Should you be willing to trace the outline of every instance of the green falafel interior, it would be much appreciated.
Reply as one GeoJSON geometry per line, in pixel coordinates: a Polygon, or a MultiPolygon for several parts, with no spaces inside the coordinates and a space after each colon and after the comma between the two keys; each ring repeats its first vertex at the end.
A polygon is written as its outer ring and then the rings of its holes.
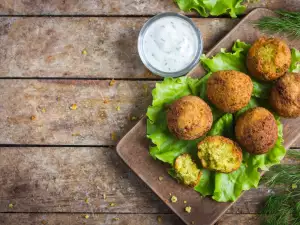
{"type": "MultiPolygon", "coordinates": [[[[204,137],[191,141],[179,140],[170,133],[167,126],[166,115],[166,107],[175,100],[187,95],[197,95],[207,102],[206,89],[206,83],[211,73],[220,70],[235,70],[247,73],[245,61],[249,45],[238,40],[234,45],[231,52],[226,52],[225,49],[212,58],[201,56],[201,62],[209,73],[200,79],[193,79],[185,76],[178,78],[166,78],[161,82],[156,84],[156,88],[152,91],[153,99],[152,105],[148,107],[147,114],[147,137],[151,140],[153,144],[150,148],[150,154],[153,158],[169,164],[172,168],[170,174],[178,179],[178,174],[174,168],[174,164],[177,157],[185,153],[189,153],[202,174],[199,182],[193,189],[204,196],[211,195],[213,199],[220,202],[235,201],[240,195],[242,191],[257,187],[260,179],[260,175],[259,170],[267,170],[270,166],[280,163],[286,152],[283,143],[282,125],[278,116],[275,116],[278,127],[278,138],[274,147],[268,153],[260,155],[252,155],[243,150],[243,160],[240,168],[233,172],[229,173],[219,173],[202,168],[201,164],[197,157],[197,145],[204,137]]],[[[211,105],[214,120],[212,128],[205,136],[211,136],[220,135],[234,140],[234,122],[236,118],[248,109],[258,106],[268,107],[266,100],[272,85],[259,81],[253,80],[254,87],[251,100],[247,106],[234,114],[225,114],[220,111],[211,105]]],[[[296,71],[299,67],[300,59],[298,50],[292,50],[292,64],[289,71],[296,71]]]]}

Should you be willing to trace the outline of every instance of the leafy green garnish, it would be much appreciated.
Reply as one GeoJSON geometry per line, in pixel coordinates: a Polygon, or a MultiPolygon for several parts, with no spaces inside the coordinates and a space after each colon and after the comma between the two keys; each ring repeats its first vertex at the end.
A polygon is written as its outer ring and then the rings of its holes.
{"type": "Polygon", "coordinates": [[[188,12],[192,10],[196,10],[200,15],[204,17],[208,17],[209,15],[216,16],[222,15],[225,14],[229,14],[231,17],[236,18],[236,17],[244,12],[246,8],[246,6],[242,5],[243,0],[174,0],[178,5],[180,9],[186,12],[188,12]]]}
{"type": "MultiPolygon", "coordinates": [[[[248,109],[259,106],[269,107],[267,100],[271,86],[271,84],[253,80],[254,86],[252,97],[248,105],[234,114],[225,114],[210,104],[207,98],[206,91],[206,87],[207,81],[212,72],[220,70],[227,70],[229,69],[241,71],[247,73],[245,62],[247,53],[250,45],[240,41],[236,41],[231,52],[226,52],[225,49],[211,58],[204,56],[201,57],[201,62],[208,71],[207,75],[199,79],[195,79],[187,77],[175,78],[166,78],[161,83],[157,83],[156,87],[153,91],[153,105],[148,107],[147,135],[151,140],[153,144],[150,148],[150,153],[154,159],[158,159],[173,166],[174,160],[183,153],[190,153],[200,169],[201,165],[197,155],[197,144],[203,137],[197,140],[189,141],[179,140],[169,132],[166,119],[166,110],[169,104],[183,96],[190,95],[195,95],[200,97],[206,101],[211,107],[214,121],[211,129],[206,135],[221,135],[230,138],[234,140],[234,125],[237,118],[248,109]]],[[[243,190],[247,190],[253,187],[257,187],[260,179],[260,175],[259,170],[266,170],[271,166],[279,163],[286,153],[283,143],[282,125],[279,120],[275,115],[278,127],[278,138],[274,147],[268,153],[260,155],[252,155],[247,152],[243,151],[243,161],[241,167],[237,170],[228,174],[214,172],[201,168],[203,173],[200,181],[194,189],[199,192],[204,196],[211,195],[214,200],[223,202],[236,200],[243,190]]],[[[169,173],[176,177],[172,168],[169,173]]],[[[298,61],[293,58],[294,62],[298,61]]]]}
{"type": "Polygon", "coordinates": [[[299,73],[300,71],[300,51],[296,49],[292,48],[294,49],[291,50],[292,58],[290,69],[289,71],[292,72],[299,73]]]}

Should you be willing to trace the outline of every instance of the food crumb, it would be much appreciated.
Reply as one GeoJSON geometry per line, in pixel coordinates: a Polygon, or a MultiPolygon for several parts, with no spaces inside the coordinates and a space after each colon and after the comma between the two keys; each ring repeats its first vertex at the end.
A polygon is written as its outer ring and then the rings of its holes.
{"type": "Polygon", "coordinates": [[[191,224],[195,224],[194,220],[193,222],[192,220],[191,224]]]}
{"type": "Polygon", "coordinates": [[[117,106],[116,109],[118,111],[120,111],[120,106],[117,106]]]}
{"type": "Polygon", "coordinates": [[[80,133],[78,132],[76,133],[72,133],[72,136],[80,136],[80,133]]]}
{"type": "Polygon", "coordinates": [[[171,202],[174,203],[178,202],[177,201],[177,197],[173,195],[171,198],[171,202]]]}
{"type": "Polygon", "coordinates": [[[188,207],[185,207],[185,211],[188,213],[191,213],[192,208],[190,206],[186,206],[188,207]]]}
{"type": "Polygon", "coordinates": [[[103,197],[103,199],[106,200],[106,194],[104,192],[103,197]]]}
{"type": "Polygon", "coordinates": [[[159,181],[162,181],[164,179],[162,178],[164,177],[160,176],[158,177],[159,181]]]}
{"type": "Polygon", "coordinates": [[[32,115],[31,118],[32,121],[36,120],[36,116],[32,115]]]}
{"type": "Polygon", "coordinates": [[[44,113],[46,112],[46,109],[44,108],[43,107],[41,111],[44,113]]]}
{"type": "Polygon", "coordinates": [[[83,49],[82,52],[83,55],[87,55],[87,53],[88,53],[86,49],[83,49]]]}
{"type": "Polygon", "coordinates": [[[12,209],[14,205],[11,203],[7,206],[11,209],[12,209]]]}
{"type": "Polygon", "coordinates": [[[148,92],[148,85],[147,84],[143,84],[143,87],[145,96],[147,96],[148,92]]]}
{"type": "Polygon", "coordinates": [[[117,217],[112,219],[114,221],[118,221],[120,219],[117,217]]]}
{"type": "Polygon", "coordinates": [[[188,201],[184,200],[184,204],[187,204],[187,202],[188,201]]]}
{"type": "Polygon", "coordinates": [[[112,132],[111,134],[111,138],[113,141],[117,140],[117,137],[115,132],[112,132]]]}
{"type": "Polygon", "coordinates": [[[46,220],[42,220],[41,223],[44,225],[48,224],[47,223],[47,221],[46,220]]]}
{"type": "Polygon", "coordinates": [[[77,104],[72,104],[70,107],[71,110],[76,110],[77,108],[77,104]]]}
{"type": "Polygon", "coordinates": [[[109,99],[105,98],[103,101],[104,105],[105,104],[109,103],[109,99]]]}
{"type": "Polygon", "coordinates": [[[88,204],[89,203],[89,199],[87,198],[85,198],[85,203],[88,204]]]}
{"type": "Polygon", "coordinates": [[[296,189],[297,188],[297,184],[292,184],[292,189],[296,189]]]}
{"type": "Polygon", "coordinates": [[[113,79],[109,82],[109,86],[113,86],[116,82],[117,81],[113,79]]]}
{"type": "Polygon", "coordinates": [[[161,216],[157,216],[157,220],[159,224],[160,223],[162,222],[162,217],[161,216]]]}
{"type": "Polygon", "coordinates": [[[137,120],[137,117],[136,116],[132,116],[131,119],[131,121],[133,121],[137,120]]]}
{"type": "Polygon", "coordinates": [[[172,193],[169,193],[170,196],[172,196],[172,193]]]}
{"type": "Polygon", "coordinates": [[[89,215],[85,214],[87,215],[84,215],[84,218],[87,219],[89,218],[89,215]]]}
{"type": "Polygon", "coordinates": [[[117,204],[113,203],[108,204],[111,206],[109,207],[112,207],[117,206],[115,205],[117,204]]]}

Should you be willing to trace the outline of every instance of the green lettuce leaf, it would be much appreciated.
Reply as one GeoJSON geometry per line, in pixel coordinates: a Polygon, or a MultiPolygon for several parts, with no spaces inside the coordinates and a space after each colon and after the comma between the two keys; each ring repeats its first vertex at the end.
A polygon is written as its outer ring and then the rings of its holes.
{"type": "Polygon", "coordinates": [[[206,17],[210,15],[215,16],[217,16],[225,14],[229,14],[232,18],[236,18],[236,17],[244,12],[246,8],[246,6],[242,5],[243,0],[174,0],[178,5],[180,9],[186,12],[188,12],[192,10],[196,10],[201,16],[206,17]]]}
{"type": "MultiPolygon", "coordinates": [[[[200,79],[194,79],[186,77],[176,78],[167,78],[163,81],[157,84],[152,93],[153,97],[153,101],[152,106],[149,106],[147,113],[147,135],[151,140],[153,144],[150,148],[150,154],[154,158],[170,164],[172,166],[176,157],[183,153],[190,153],[200,169],[201,164],[197,156],[197,144],[203,137],[197,140],[189,141],[179,140],[170,133],[167,126],[166,115],[166,109],[172,102],[181,97],[188,95],[196,95],[208,102],[212,109],[214,121],[211,129],[207,135],[221,135],[229,138],[234,139],[234,124],[237,118],[243,113],[249,109],[258,106],[269,107],[268,103],[266,99],[269,93],[270,85],[268,84],[253,80],[254,85],[253,96],[248,105],[233,115],[234,114],[225,114],[221,112],[209,103],[206,95],[206,87],[207,81],[212,72],[220,70],[231,69],[247,72],[245,62],[246,56],[250,45],[237,41],[234,45],[231,53],[224,50],[211,59],[203,56],[201,60],[203,64],[209,73],[200,79]]],[[[267,154],[259,155],[252,155],[244,151],[242,166],[237,170],[228,174],[212,172],[202,168],[202,176],[199,183],[194,189],[202,194],[203,196],[210,195],[217,201],[223,202],[236,200],[242,192],[258,185],[260,178],[259,169],[267,170],[269,166],[279,163],[285,154],[285,150],[283,146],[282,125],[277,117],[278,131],[279,129],[278,138],[274,147],[267,154]]],[[[171,168],[170,173],[175,176],[174,172],[171,168]]]]}

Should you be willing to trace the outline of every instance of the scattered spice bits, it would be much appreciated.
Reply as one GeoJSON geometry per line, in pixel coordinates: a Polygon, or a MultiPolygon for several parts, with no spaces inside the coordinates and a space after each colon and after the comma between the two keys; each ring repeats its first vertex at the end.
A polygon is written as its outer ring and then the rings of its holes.
{"type": "Polygon", "coordinates": [[[32,115],[31,118],[32,121],[36,120],[36,116],[32,115]]]}
{"type": "Polygon", "coordinates": [[[159,224],[160,223],[162,222],[162,217],[161,216],[157,216],[157,220],[159,224]]]}
{"type": "Polygon", "coordinates": [[[77,108],[77,104],[72,104],[70,107],[71,110],[76,110],[77,108]]]}
{"type": "Polygon", "coordinates": [[[159,181],[162,181],[164,179],[162,178],[164,177],[160,176],[158,177],[159,181]]]}
{"type": "Polygon", "coordinates": [[[191,213],[192,208],[190,206],[186,206],[188,207],[185,207],[185,212],[190,213],[191,213]]]}
{"type": "Polygon", "coordinates": [[[111,134],[111,138],[114,142],[115,141],[117,140],[117,136],[115,132],[112,132],[111,134]]]}
{"type": "Polygon", "coordinates": [[[109,206],[112,207],[116,206],[116,204],[114,203],[110,203],[109,206]]]}
{"type": "Polygon", "coordinates": [[[109,86],[113,86],[116,82],[116,80],[112,79],[109,84],[109,86]]]}
{"type": "Polygon", "coordinates": [[[119,218],[117,217],[112,219],[114,221],[119,221],[119,218]]]}
{"type": "Polygon", "coordinates": [[[8,206],[11,210],[14,206],[11,202],[8,206]]]}
{"type": "Polygon", "coordinates": [[[137,117],[135,116],[133,116],[129,119],[131,119],[131,121],[133,121],[137,120],[137,117]]]}
{"type": "Polygon", "coordinates": [[[116,109],[118,111],[120,111],[120,106],[117,106],[116,109]]]}
{"type": "Polygon", "coordinates": [[[86,49],[83,49],[82,52],[83,55],[87,55],[88,53],[86,49]]]}
{"type": "Polygon", "coordinates": [[[177,197],[173,195],[171,198],[171,202],[174,203],[178,202],[177,201],[177,197]]]}
{"type": "Polygon", "coordinates": [[[85,220],[86,219],[89,219],[90,216],[86,214],[87,215],[84,215],[85,220]]]}

